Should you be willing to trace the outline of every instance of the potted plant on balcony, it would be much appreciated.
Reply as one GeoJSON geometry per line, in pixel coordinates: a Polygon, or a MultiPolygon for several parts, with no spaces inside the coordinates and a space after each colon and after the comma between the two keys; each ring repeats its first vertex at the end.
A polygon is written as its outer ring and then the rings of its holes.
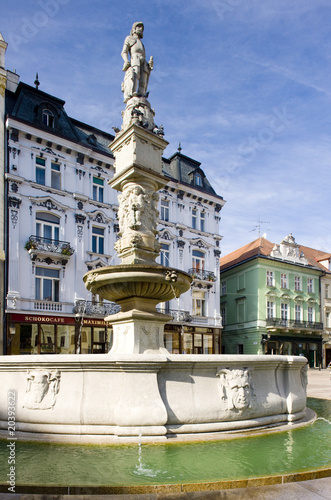
{"type": "Polygon", "coordinates": [[[30,239],[26,242],[24,249],[25,248],[28,252],[29,250],[33,250],[37,248],[36,246],[36,242],[30,239]]]}
{"type": "Polygon", "coordinates": [[[74,252],[72,248],[68,245],[64,246],[63,246],[61,250],[61,254],[64,255],[71,256],[73,253],[74,252]]]}

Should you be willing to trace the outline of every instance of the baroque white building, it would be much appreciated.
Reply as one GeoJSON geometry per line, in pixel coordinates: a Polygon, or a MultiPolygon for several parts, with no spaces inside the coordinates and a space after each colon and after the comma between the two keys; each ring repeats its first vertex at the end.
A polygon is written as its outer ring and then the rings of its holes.
{"type": "MultiPolygon", "coordinates": [[[[95,268],[119,263],[114,247],[119,229],[117,217],[118,206],[117,193],[107,184],[114,175],[114,158],[109,147],[115,136],[71,118],[65,112],[64,101],[40,90],[37,78],[34,87],[19,82],[19,75],[3,70],[2,79],[6,83],[5,102],[3,113],[5,150],[3,166],[5,178],[4,208],[5,233],[4,332],[4,352],[11,354],[108,352],[112,342],[112,324],[104,322],[104,317],[118,310],[118,305],[101,301],[86,290],[82,278],[87,271],[95,268]]],[[[221,319],[219,309],[219,246],[221,239],[219,232],[220,211],[225,202],[212,188],[198,162],[182,154],[180,150],[168,159],[163,158],[163,174],[169,178],[168,186],[160,192],[159,207],[160,216],[159,237],[161,248],[159,262],[189,272],[194,278],[191,289],[179,298],[158,306],[160,310],[173,314],[173,321],[165,326],[165,343],[171,353],[220,353],[221,319]]],[[[1,47],[4,67],[5,46],[1,47]]]]}

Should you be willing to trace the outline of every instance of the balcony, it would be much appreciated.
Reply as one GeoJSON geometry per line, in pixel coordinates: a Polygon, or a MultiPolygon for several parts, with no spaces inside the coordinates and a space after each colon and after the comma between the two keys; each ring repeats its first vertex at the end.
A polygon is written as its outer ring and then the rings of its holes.
{"type": "Polygon", "coordinates": [[[100,302],[96,302],[81,300],[76,300],[75,304],[73,308],[73,313],[83,316],[96,316],[103,317],[117,313],[121,310],[120,306],[115,303],[111,302],[107,303],[100,302]]]}
{"type": "Polygon", "coordinates": [[[29,253],[33,261],[39,253],[46,254],[61,256],[61,258],[67,259],[73,254],[75,250],[71,247],[69,242],[62,241],[46,238],[41,237],[39,236],[31,235],[25,245],[25,248],[29,253]]]}
{"type": "Polygon", "coordinates": [[[164,313],[165,314],[172,315],[173,319],[173,321],[181,323],[188,322],[192,321],[192,317],[190,315],[188,311],[180,310],[168,309],[168,310],[157,308],[156,308],[158,312],[164,313]]]}
{"type": "Polygon", "coordinates": [[[214,272],[195,268],[188,269],[188,273],[192,276],[193,279],[200,281],[214,282],[217,280],[216,276],[214,272]]]}
{"type": "Polygon", "coordinates": [[[298,321],[278,318],[268,318],[266,321],[267,328],[278,328],[282,329],[303,330],[323,330],[323,323],[319,322],[298,321]]]}

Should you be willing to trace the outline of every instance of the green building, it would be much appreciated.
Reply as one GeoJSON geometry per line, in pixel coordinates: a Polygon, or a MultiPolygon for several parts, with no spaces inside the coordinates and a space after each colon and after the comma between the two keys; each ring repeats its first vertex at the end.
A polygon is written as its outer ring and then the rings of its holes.
{"type": "Polygon", "coordinates": [[[320,299],[321,279],[325,274],[316,260],[307,256],[290,233],[280,244],[274,244],[261,237],[220,259],[221,279],[221,314],[223,319],[222,352],[226,354],[269,354],[302,355],[308,358],[311,367],[319,367],[322,356],[322,335],[323,327],[320,314],[320,299]]]}

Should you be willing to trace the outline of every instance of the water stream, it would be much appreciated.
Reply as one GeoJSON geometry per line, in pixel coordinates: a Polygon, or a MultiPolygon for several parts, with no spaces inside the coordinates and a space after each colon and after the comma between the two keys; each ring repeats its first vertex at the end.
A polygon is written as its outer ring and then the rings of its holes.
{"type": "MultiPolygon", "coordinates": [[[[283,474],[300,471],[331,467],[331,431],[330,427],[331,415],[331,401],[308,398],[308,406],[318,413],[318,418],[314,423],[304,427],[277,433],[223,440],[180,444],[176,443],[151,445],[142,443],[141,435],[136,444],[116,446],[76,445],[68,445],[48,443],[31,443],[16,440],[16,484],[60,485],[75,486],[162,484],[193,482],[216,481],[283,474]]],[[[8,441],[4,440],[0,442],[0,483],[6,484],[7,479],[8,441]]]]}

